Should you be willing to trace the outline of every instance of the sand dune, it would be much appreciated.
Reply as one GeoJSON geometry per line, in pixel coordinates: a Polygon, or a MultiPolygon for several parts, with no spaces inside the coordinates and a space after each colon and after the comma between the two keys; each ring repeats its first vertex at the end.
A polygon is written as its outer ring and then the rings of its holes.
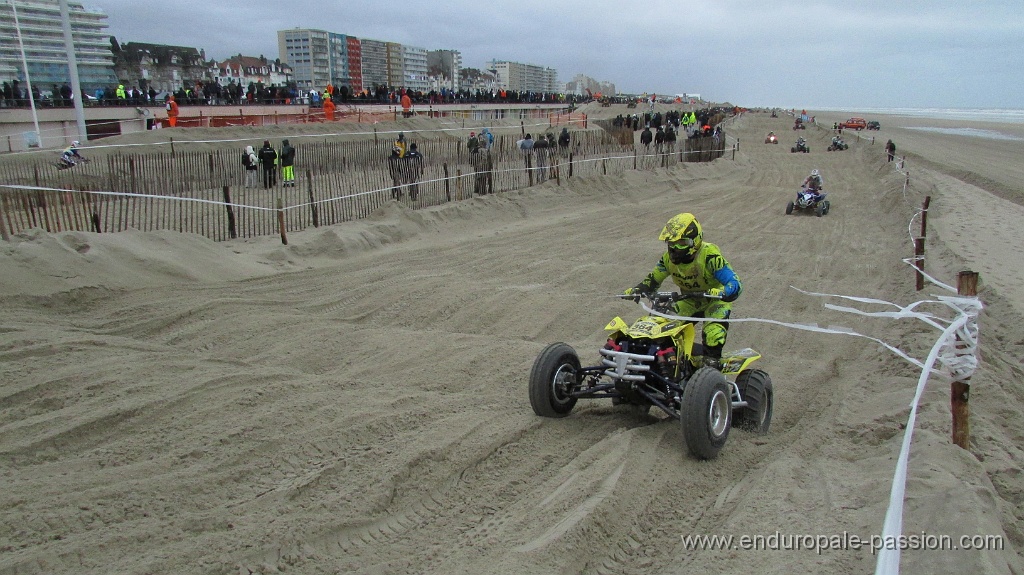
{"type": "MultiPolygon", "coordinates": [[[[912,451],[904,533],[1001,536],[1004,550],[903,551],[903,573],[1024,573],[1024,432],[1021,427],[1024,294],[1020,274],[1022,192],[1017,174],[1021,145],[910,130],[887,118],[875,144],[849,136],[850,151],[825,152],[830,132],[808,129],[812,154],[790,154],[791,120],[748,113],[726,127],[742,143],[735,159],[569,181],[417,211],[392,202],[364,221],[290,235],[288,247],[273,238],[217,243],[186,234],[23,234],[0,246],[0,476],[0,573],[692,573],[871,573],[876,562],[869,550],[719,551],[686,549],[682,535],[875,535],[879,531],[918,369],[871,341],[750,323],[734,324],[727,346],[758,348],[777,389],[775,419],[767,437],[735,430],[718,460],[703,463],[686,455],[678,425],[656,416],[638,419],[606,403],[581,403],[569,418],[551,421],[534,416],[527,398],[527,377],[535,356],[548,342],[566,341],[588,358],[603,341],[605,323],[616,314],[632,318],[640,308],[610,296],[643,278],[659,254],[658,231],[678,211],[694,212],[745,282],[735,316],[841,326],[884,340],[921,359],[939,334],[921,323],[866,318],[825,309],[822,300],[793,289],[877,298],[905,305],[940,291],[916,292],[910,267],[912,217],[926,195],[932,195],[927,270],[949,284],[962,268],[982,272],[981,364],[973,379],[971,452],[949,444],[948,381],[933,380],[924,398],[912,451]],[[783,215],[784,206],[812,167],[823,171],[833,206],[827,216],[783,215]],[[908,156],[912,187],[883,157],[882,143],[891,136],[908,156]],[[771,128],[784,138],[776,147],[760,143],[771,128]]],[[[627,113],[624,106],[590,109],[593,115],[627,113]]]]}

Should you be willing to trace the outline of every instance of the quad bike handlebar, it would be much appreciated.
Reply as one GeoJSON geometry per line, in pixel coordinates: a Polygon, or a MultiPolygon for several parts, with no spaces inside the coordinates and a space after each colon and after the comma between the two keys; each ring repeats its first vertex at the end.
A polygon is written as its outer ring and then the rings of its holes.
{"type": "Polygon", "coordinates": [[[629,294],[617,294],[619,298],[632,300],[637,303],[643,298],[649,301],[654,309],[662,308],[667,309],[674,303],[681,300],[702,298],[707,299],[723,299],[722,293],[704,292],[673,292],[665,291],[663,292],[636,292],[629,294]]]}

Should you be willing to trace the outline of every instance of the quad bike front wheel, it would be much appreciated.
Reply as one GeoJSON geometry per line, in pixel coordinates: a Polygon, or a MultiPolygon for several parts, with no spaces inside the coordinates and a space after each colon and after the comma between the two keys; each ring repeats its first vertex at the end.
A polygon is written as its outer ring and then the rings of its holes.
{"type": "Polygon", "coordinates": [[[791,201],[787,203],[786,209],[785,211],[786,215],[790,215],[793,213],[794,207],[794,203],[791,201]]]}
{"type": "Polygon", "coordinates": [[[680,408],[682,433],[687,447],[691,454],[700,459],[714,459],[725,445],[732,423],[731,390],[727,381],[721,372],[712,368],[701,368],[691,377],[686,386],[680,408]]]}
{"type": "Polygon", "coordinates": [[[529,395],[531,406],[537,415],[545,417],[564,417],[569,414],[577,402],[577,399],[568,394],[577,386],[577,375],[581,366],[577,353],[569,344],[559,342],[548,345],[537,357],[532,368],[529,381],[529,395]]]}
{"type": "Polygon", "coordinates": [[[748,369],[739,373],[735,380],[741,397],[748,405],[733,411],[733,426],[763,435],[768,432],[773,414],[774,396],[772,381],[766,372],[754,369],[748,369]]]}
{"type": "Polygon", "coordinates": [[[819,202],[815,208],[815,214],[820,217],[828,213],[829,209],[829,204],[827,201],[819,202]]]}

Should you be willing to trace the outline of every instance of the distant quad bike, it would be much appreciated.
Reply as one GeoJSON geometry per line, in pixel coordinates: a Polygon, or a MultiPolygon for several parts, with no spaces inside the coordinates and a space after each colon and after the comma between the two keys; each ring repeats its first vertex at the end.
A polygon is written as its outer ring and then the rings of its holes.
{"type": "Polygon", "coordinates": [[[816,193],[808,188],[802,188],[797,194],[796,200],[788,202],[786,207],[785,214],[790,215],[797,211],[801,211],[814,212],[816,216],[820,217],[827,214],[830,209],[830,202],[826,199],[827,193],[820,191],[816,193]]]}
{"type": "Polygon", "coordinates": [[[797,118],[794,123],[793,130],[805,130],[806,128],[802,120],[803,119],[797,118]]]}
{"type": "Polygon", "coordinates": [[[637,102],[634,100],[632,100],[627,103],[627,108],[636,108],[637,106],[637,102]]]}
{"type": "Polygon", "coordinates": [[[779,142],[778,138],[774,133],[770,133],[765,139],[765,144],[778,144],[779,142]]]}
{"type": "Polygon", "coordinates": [[[739,426],[759,434],[768,433],[775,401],[772,382],[767,372],[748,367],[762,355],[750,348],[724,354],[720,370],[702,366],[702,344],[694,343],[696,330],[692,322],[670,319],[656,314],[674,314],[674,303],[684,298],[715,297],[704,293],[653,292],[620,298],[646,301],[643,306],[649,313],[629,324],[617,316],[605,328],[609,334],[596,365],[582,366],[578,354],[570,345],[561,342],[548,345],[536,358],[529,378],[529,399],[534,412],[541,417],[561,418],[568,415],[580,399],[610,399],[613,405],[621,405],[640,416],[647,415],[653,405],[680,423],[686,448],[698,459],[714,459],[725,445],[730,429],[739,426]]]}
{"type": "Polygon", "coordinates": [[[809,153],[810,149],[805,139],[801,137],[797,140],[795,145],[791,149],[791,153],[803,152],[804,153],[809,153]]]}
{"type": "Polygon", "coordinates": [[[847,150],[849,146],[842,139],[838,137],[834,137],[831,142],[826,151],[838,151],[847,150]]]}

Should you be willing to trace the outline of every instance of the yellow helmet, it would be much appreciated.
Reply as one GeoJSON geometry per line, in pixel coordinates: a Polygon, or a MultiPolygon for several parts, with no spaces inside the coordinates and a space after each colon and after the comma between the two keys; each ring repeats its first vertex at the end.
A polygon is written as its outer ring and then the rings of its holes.
{"type": "Polygon", "coordinates": [[[692,262],[697,252],[702,247],[702,229],[698,221],[692,213],[681,213],[670,219],[661,232],[659,240],[666,241],[671,260],[675,264],[692,262]]]}

